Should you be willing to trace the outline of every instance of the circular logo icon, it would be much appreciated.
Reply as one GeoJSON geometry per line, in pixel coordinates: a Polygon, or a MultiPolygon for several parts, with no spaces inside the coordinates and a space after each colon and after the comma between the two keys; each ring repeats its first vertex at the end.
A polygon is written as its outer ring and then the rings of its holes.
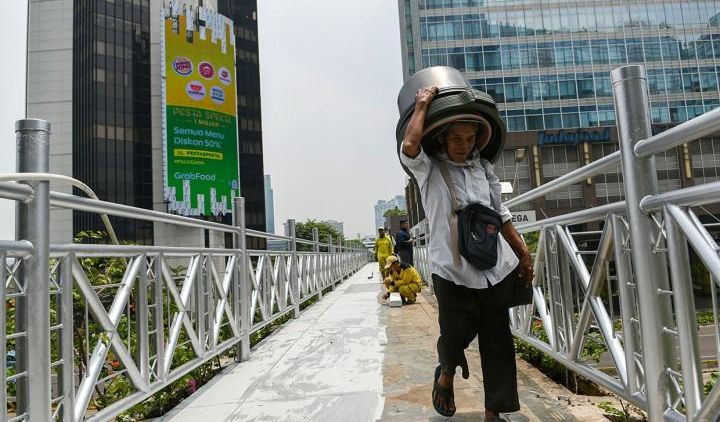
{"type": "Polygon", "coordinates": [[[218,104],[221,104],[225,102],[225,96],[224,92],[222,88],[217,86],[213,86],[211,89],[211,100],[218,104]]]}
{"type": "Polygon", "coordinates": [[[214,66],[213,68],[212,64],[206,61],[203,61],[199,63],[198,67],[198,71],[203,78],[207,79],[211,79],[214,77],[215,73],[214,66]]]}
{"type": "Polygon", "coordinates": [[[193,65],[192,61],[188,58],[183,56],[179,56],[174,59],[173,63],[173,67],[176,73],[183,76],[187,76],[191,74],[193,70],[193,65]]]}
{"type": "Polygon", "coordinates": [[[232,81],[232,77],[230,72],[229,71],[226,67],[220,67],[218,73],[218,77],[221,83],[225,85],[229,85],[232,81]]]}
{"type": "Polygon", "coordinates": [[[201,82],[195,81],[190,81],[186,86],[186,92],[188,96],[192,99],[197,101],[201,100],[205,97],[206,93],[205,86],[201,82]]]}

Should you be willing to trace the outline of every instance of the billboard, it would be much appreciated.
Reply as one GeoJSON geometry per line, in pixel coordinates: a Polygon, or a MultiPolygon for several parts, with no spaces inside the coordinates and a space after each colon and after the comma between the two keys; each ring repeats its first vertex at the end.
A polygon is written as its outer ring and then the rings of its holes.
{"type": "Polygon", "coordinates": [[[173,1],[170,7],[164,10],[161,49],[163,57],[162,84],[163,144],[164,199],[168,202],[168,212],[191,216],[219,216],[230,212],[232,198],[239,195],[239,183],[235,70],[235,45],[232,21],[216,12],[203,8],[177,7],[173,1]]]}

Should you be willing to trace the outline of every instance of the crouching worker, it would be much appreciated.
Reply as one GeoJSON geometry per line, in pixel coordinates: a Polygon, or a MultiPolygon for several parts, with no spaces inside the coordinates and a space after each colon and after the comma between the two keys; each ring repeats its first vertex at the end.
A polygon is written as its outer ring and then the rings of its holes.
{"type": "Polygon", "coordinates": [[[412,266],[406,263],[401,263],[396,256],[390,256],[385,260],[386,264],[385,268],[389,271],[389,276],[384,279],[384,283],[389,292],[385,295],[386,300],[392,292],[399,292],[402,298],[404,304],[408,304],[415,303],[417,294],[421,291],[422,280],[416,269],[412,266]]]}

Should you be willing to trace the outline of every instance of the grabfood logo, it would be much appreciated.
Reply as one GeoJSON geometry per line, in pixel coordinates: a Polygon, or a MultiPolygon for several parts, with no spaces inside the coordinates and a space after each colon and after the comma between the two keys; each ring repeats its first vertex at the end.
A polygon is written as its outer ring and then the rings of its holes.
{"type": "Polygon", "coordinates": [[[218,77],[221,83],[225,85],[229,85],[231,83],[232,79],[231,73],[229,71],[226,67],[220,67],[218,71],[218,77]]]}
{"type": "Polygon", "coordinates": [[[212,79],[214,76],[215,72],[214,67],[210,63],[206,61],[203,61],[199,63],[198,67],[198,71],[203,78],[208,79],[212,79]]]}
{"type": "Polygon", "coordinates": [[[216,174],[205,174],[197,172],[194,173],[190,172],[181,173],[183,172],[174,172],[174,178],[178,180],[193,180],[216,181],[216,174]]]}
{"type": "Polygon", "coordinates": [[[206,91],[205,87],[201,82],[195,81],[190,81],[186,86],[186,92],[188,96],[194,100],[198,101],[203,99],[206,95],[206,91]]]}
{"type": "Polygon", "coordinates": [[[211,89],[211,98],[215,103],[220,104],[224,103],[225,101],[225,97],[224,92],[222,88],[217,86],[213,86],[211,89]]]}
{"type": "Polygon", "coordinates": [[[179,56],[174,59],[173,63],[173,67],[176,73],[183,76],[187,76],[191,74],[193,70],[193,65],[190,59],[183,56],[179,56]]]}

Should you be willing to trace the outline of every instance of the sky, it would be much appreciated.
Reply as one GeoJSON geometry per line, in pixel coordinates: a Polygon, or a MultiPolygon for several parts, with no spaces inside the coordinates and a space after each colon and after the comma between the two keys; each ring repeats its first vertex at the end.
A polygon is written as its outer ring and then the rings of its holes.
{"type": "MultiPolygon", "coordinates": [[[[274,193],[276,231],[281,232],[283,222],[291,218],[301,221],[311,219],[344,221],[346,236],[372,234],[374,230],[374,205],[378,199],[388,199],[404,192],[405,178],[396,157],[394,133],[398,115],[396,100],[402,81],[402,73],[397,2],[393,0],[328,1],[324,0],[258,0],[262,115],[265,173],[271,175],[274,193]]],[[[5,24],[0,27],[0,44],[7,63],[0,68],[0,80],[4,81],[4,101],[0,102],[0,146],[0,173],[14,172],[15,166],[14,121],[24,116],[26,1],[11,1],[4,5],[5,24]]],[[[0,240],[14,237],[14,207],[10,201],[0,200],[0,240]]]]}
{"type": "Polygon", "coordinates": [[[282,230],[282,222],[291,217],[300,222],[310,218],[344,220],[346,236],[374,233],[374,206],[378,199],[388,199],[404,192],[405,177],[395,152],[395,128],[398,116],[396,101],[402,82],[402,72],[397,1],[391,0],[333,1],[321,0],[258,0],[258,12],[265,171],[272,176],[277,230],[282,230]]]}
{"type": "MultiPolygon", "coordinates": [[[[4,21],[0,27],[0,50],[5,58],[5,64],[0,67],[0,81],[3,81],[3,101],[0,101],[0,174],[15,172],[15,144],[14,121],[25,117],[25,75],[26,17],[27,10],[25,1],[9,1],[3,3],[4,21]]],[[[0,198],[0,240],[14,239],[14,203],[0,198]]]]}

